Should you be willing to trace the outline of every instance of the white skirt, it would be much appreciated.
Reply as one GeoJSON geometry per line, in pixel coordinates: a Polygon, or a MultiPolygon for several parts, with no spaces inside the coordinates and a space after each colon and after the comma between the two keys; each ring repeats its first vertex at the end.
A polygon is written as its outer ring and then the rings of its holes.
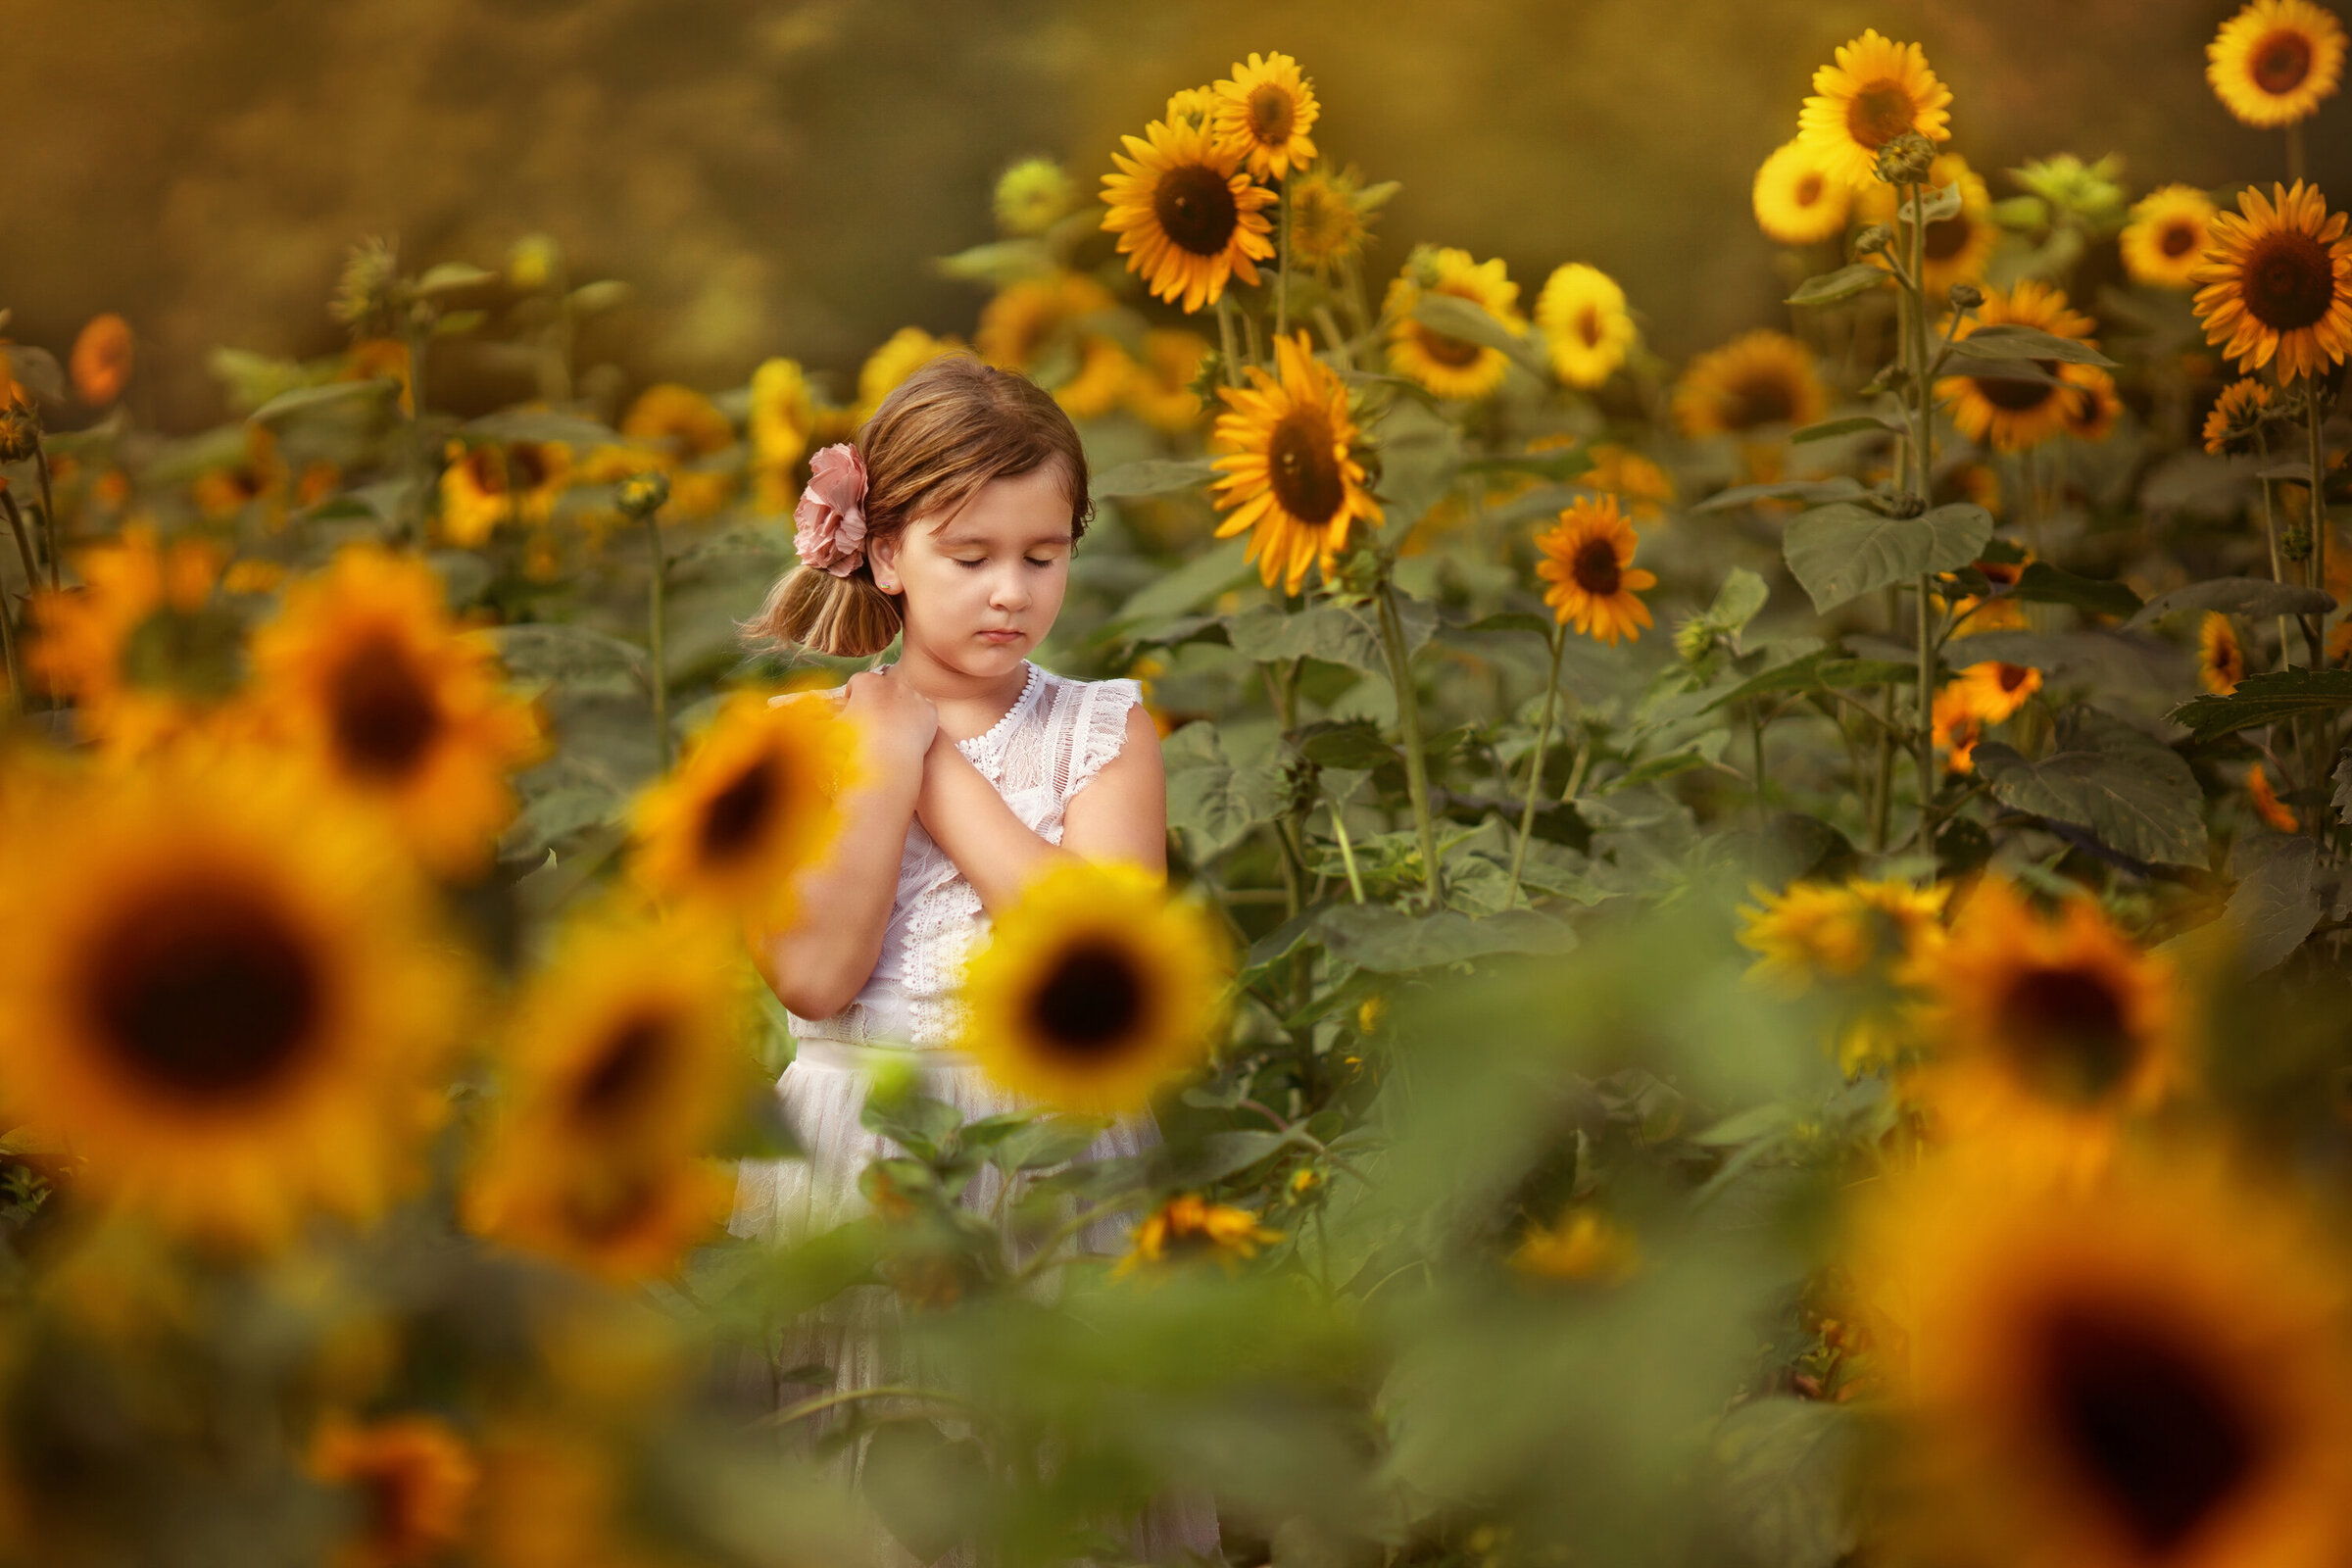
{"type": "MultiPolygon", "coordinates": [[[[970,1055],[955,1050],[859,1045],[806,1037],[776,1085],[781,1119],[806,1157],[740,1162],[732,1234],[790,1246],[864,1216],[871,1209],[858,1184],[869,1161],[904,1153],[895,1143],[862,1127],[859,1116],[877,1063],[912,1061],[915,1092],[954,1106],[966,1121],[1038,1107],[988,1077],[970,1055]]],[[[914,1378],[897,1345],[898,1298],[887,1286],[855,1285],[771,1334],[763,1365],[749,1369],[779,1408],[829,1394],[909,1383],[914,1378]],[[785,1382],[782,1373],[829,1368],[830,1378],[785,1382]]],[[[1129,1534],[1137,1558],[1178,1563],[1193,1554],[1221,1561],[1214,1498],[1199,1489],[1172,1489],[1150,1504],[1129,1534]]],[[[1148,1111],[1116,1120],[1079,1158],[1089,1160],[1135,1155],[1159,1144],[1157,1127],[1148,1111]]],[[[862,1517],[868,1561],[880,1568],[924,1568],[869,1512],[862,1517]]],[[[1084,1228],[1076,1239],[1081,1250],[1109,1256],[1126,1250],[1135,1218],[1119,1214],[1084,1228]]],[[[957,1197],[962,1206],[988,1212],[996,1202],[1004,1178],[992,1166],[976,1173],[957,1197]]],[[[804,1448],[849,1417],[845,1406],[797,1422],[789,1446],[804,1448]]],[[[828,1460],[827,1470],[855,1494],[865,1453],[862,1441],[828,1460]]],[[[961,1548],[938,1560],[949,1568],[965,1568],[971,1553],[961,1548]]]]}

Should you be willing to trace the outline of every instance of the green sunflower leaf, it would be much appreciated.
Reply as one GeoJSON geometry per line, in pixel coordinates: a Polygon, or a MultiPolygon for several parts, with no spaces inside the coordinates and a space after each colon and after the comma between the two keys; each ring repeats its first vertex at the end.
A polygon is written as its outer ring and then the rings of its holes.
{"type": "Polygon", "coordinates": [[[2052,361],[2113,368],[2117,364],[2090,345],[2018,323],[1996,323],[1981,326],[1951,344],[1951,352],[1962,357],[1984,360],[2052,361]]]}
{"type": "Polygon", "coordinates": [[[1834,502],[1801,514],[1786,530],[1784,554],[1790,568],[1822,613],[1873,590],[1969,564],[1991,536],[1992,518],[1982,507],[1956,502],[1908,519],[1887,516],[1849,502],[1834,502]]]}
{"type": "Polygon", "coordinates": [[[1476,303],[1446,293],[1425,293],[1415,304],[1411,318],[1434,332],[1498,351],[1528,368],[1548,376],[1548,369],[1522,334],[1476,303]]]}
{"type": "Polygon", "coordinates": [[[1860,415],[1808,425],[1795,430],[1788,438],[1792,444],[1801,444],[1861,433],[1866,431],[1903,433],[1905,427],[1898,421],[1876,415],[1860,415]]]}
{"type": "Polygon", "coordinates": [[[1149,459],[1121,465],[1095,476],[1090,488],[1096,499],[1110,499],[1165,494],[1190,489],[1207,482],[1216,473],[1208,458],[1180,460],[1149,459]]]}
{"type": "Polygon", "coordinates": [[[1804,306],[1823,306],[1839,302],[1890,281],[1892,273],[1873,263],[1863,262],[1806,279],[1783,303],[1804,306]]]}
{"type": "Polygon", "coordinates": [[[1328,948],[1335,956],[1363,969],[1387,973],[1402,972],[1504,954],[1559,955],[1578,945],[1574,928],[1550,916],[1520,908],[1477,919],[1450,909],[1420,919],[1382,905],[1337,906],[1325,915],[1323,925],[1328,948]]]}
{"type": "Polygon", "coordinates": [[[2137,595],[2124,583],[2082,577],[2043,562],[2034,562],[2025,567],[2013,592],[2018,599],[2032,602],[2064,604],[2093,613],[2122,617],[2132,616],[2142,608],[2137,595]]]}
{"type": "Polygon", "coordinates": [[[2334,598],[2320,589],[2249,577],[2223,577],[2192,584],[2160,595],[2148,601],[2127,623],[2132,626],[2148,624],[2170,614],[2187,611],[2210,612],[2258,617],[2329,613],[2335,607],[2334,598]]]}
{"type": "Polygon", "coordinates": [[[2201,865],[2206,860],[2206,834],[2201,814],[2202,795],[2187,763],[2177,752],[2123,720],[2085,705],[2076,705],[2060,715],[2053,752],[2033,762],[2002,743],[1986,743],[1975,749],[1976,769],[1997,800],[2019,810],[2087,830],[2108,847],[2141,861],[2201,865]]]}
{"type": "Polygon", "coordinates": [[[2199,741],[2209,741],[2236,731],[2312,712],[2331,711],[2352,705],[2352,669],[2314,670],[2298,666],[2284,670],[2252,674],[2240,680],[2230,695],[2201,695],[2174,709],[2168,717],[2191,730],[2199,741]]]}
{"type": "Polygon", "coordinates": [[[1871,493],[1867,488],[1850,476],[1838,475],[1824,479],[1780,481],[1734,486],[1719,492],[1689,509],[1696,513],[1724,512],[1764,500],[1784,500],[1816,503],[1857,500],[1871,493]]]}
{"type": "Polygon", "coordinates": [[[1764,695],[1907,683],[1915,678],[1914,663],[1851,658],[1835,649],[1823,649],[1757,673],[1710,702],[1702,711],[1710,711],[1733,703],[1764,695]]]}
{"type": "Polygon", "coordinates": [[[1720,1478],[1711,1490],[1740,1561],[1776,1564],[1781,1568],[1831,1568],[1853,1551],[1860,1539],[1859,1524],[1849,1500],[1847,1475],[1856,1451],[1856,1429],[1851,1411],[1837,1404],[1787,1397],[1766,1397],[1745,1404],[1723,1419],[1712,1443],[1712,1460],[1720,1478]]]}

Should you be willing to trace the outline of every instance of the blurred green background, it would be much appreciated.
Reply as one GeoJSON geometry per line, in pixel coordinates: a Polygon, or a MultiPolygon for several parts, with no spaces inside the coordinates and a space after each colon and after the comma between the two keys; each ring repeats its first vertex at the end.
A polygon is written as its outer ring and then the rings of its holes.
{"type": "MultiPolygon", "coordinates": [[[[953,4],[877,0],[0,0],[10,49],[8,200],[0,206],[0,252],[14,337],[62,349],[91,313],[122,310],[143,338],[137,413],[168,427],[196,427],[224,412],[203,358],[218,343],[291,355],[339,345],[323,305],[345,248],[363,233],[397,234],[410,261],[497,260],[519,235],[550,232],[571,253],[574,279],[613,275],[637,285],[637,305],[596,327],[582,351],[645,379],[729,385],[773,352],[845,371],[899,324],[968,332],[979,295],[930,273],[925,259],[989,238],[989,185],[1005,162],[1033,151],[1061,155],[1091,192],[1121,131],[1139,130],[1171,90],[1219,75],[1251,48],[1293,51],[1317,80],[1324,157],[1404,184],[1383,220],[1377,279],[1418,239],[1505,257],[1528,305],[1549,267],[1581,258],[1620,276],[1660,351],[1678,358],[1775,315],[1781,277],[1746,205],[1754,166],[1792,131],[1811,70],[1865,25],[1920,42],[1956,95],[1956,146],[2007,195],[1997,171],[2050,152],[2122,153],[2132,186],[2283,174],[2282,142],[2231,122],[2201,81],[2203,47],[2231,0],[1741,0],[1669,6],[1650,0],[1238,0],[1126,7],[1058,0],[953,4]]],[[[2341,200],[2352,197],[2352,138],[2320,135],[2312,172],[2341,200]]],[[[460,373],[441,390],[486,409],[529,389],[460,373]]]]}

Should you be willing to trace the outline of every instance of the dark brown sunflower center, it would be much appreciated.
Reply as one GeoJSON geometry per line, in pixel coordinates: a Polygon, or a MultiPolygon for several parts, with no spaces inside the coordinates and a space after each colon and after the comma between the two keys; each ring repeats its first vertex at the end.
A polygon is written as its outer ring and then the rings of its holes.
{"type": "Polygon", "coordinates": [[[2332,261],[2326,247],[2311,234],[2291,229],[2274,232],[2257,243],[2242,265],[2242,285],[2247,312],[2275,331],[2284,332],[2312,326],[2326,316],[2336,299],[2332,261]]]}
{"type": "Polygon", "coordinates": [[[2015,694],[2025,683],[2033,671],[2028,667],[2002,662],[1995,662],[1995,680],[2004,693],[2015,694]]]}
{"type": "Polygon", "coordinates": [[[514,486],[516,490],[530,490],[542,487],[549,479],[551,470],[543,448],[535,443],[521,443],[509,449],[507,460],[508,472],[514,486]]]}
{"type": "Polygon", "coordinates": [[[2251,74],[2256,85],[2268,94],[2282,95],[2301,85],[2310,72],[2314,59],[2310,39],[2299,30],[2281,29],[2265,36],[2250,54],[2251,74]]]}
{"type": "Polygon", "coordinates": [[[1131,952],[1107,942],[1082,941],[1065,950],[1033,996],[1030,1021],[1052,1050],[1062,1054],[1086,1058],[1115,1053],[1141,1021],[1146,992],[1131,952]]]}
{"type": "Polygon", "coordinates": [[[1248,113],[1252,133],[1261,144],[1278,145],[1288,140],[1294,129],[1296,119],[1296,104],[1291,94],[1280,86],[1269,83],[1256,87],[1248,98],[1248,113]]]}
{"type": "Polygon", "coordinates": [[[1974,225],[1966,214],[1928,222],[1923,237],[1923,250],[1928,259],[1940,262],[1950,260],[1965,251],[1974,233],[1974,225]]]}
{"type": "Polygon", "coordinates": [[[498,452],[490,447],[477,447],[466,456],[464,466],[476,490],[485,495],[503,495],[507,489],[506,467],[498,452]]]}
{"type": "Polygon", "coordinates": [[[669,1019],[651,1011],[627,1018],[602,1042],[588,1068],[573,1084],[569,1106],[582,1121],[610,1124],[620,1119],[658,1079],[669,1045],[669,1019]]]}
{"type": "Polygon", "coordinates": [[[1597,306],[1586,305],[1579,313],[1576,322],[1576,332],[1588,348],[1597,348],[1603,339],[1603,329],[1597,306]]]}
{"type": "Polygon", "coordinates": [[[2198,224],[2185,220],[2179,220],[2165,225],[2158,240],[2158,248],[2164,256],[2176,258],[2185,255],[2198,247],[2200,236],[2198,224]]]}
{"type": "MultiPolygon", "coordinates": [[[[1995,408],[2012,414],[2023,414],[2042,408],[2059,389],[2054,383],[2018,378],[1986,376],[1972,378],[1979,395],[1995,408]]],[[[2054,376],[2056,368],[2054,362],[2039,362],[2044,372],[2054,376]]]]}
{"type": "Polygon", "coordinates": [[[724,861],[743,854],[761,834],[778,803],[780,792],[774,760],[762,755],[709,800],[698,832],[698,847],[704,861],[724,861]]]}
{"type": "Polygon", "coordinates": [[[351,649],[328,680],[326,697],[333,745],[338,759],[350,771],[377,781],[396,780],[410,775],[423,761],[443,724],[438,701],[403,646],[390,636],[374,636],[351,649]]]}
{"type": "Polygon", "coordinates": [[[1613,541],[1603,536],[1586,540],[1578,547],[1570,563],[1571,576],[1579,588],[1595,597],[1609,597],[1619,592],[1623,574],[1613,541]]]}
{"type": "Polygon", "coordinates": [[[1801,208],[1808,208],[1820,201],[1825,189],[1824,177],[1817,172],[1807,172],[1799,180],[1791,192],[1792,203],[1801,208]]]}
{"type": "Polygon", "coordinates": [[[1303,408],[1291,411],[1275,427],[1268,445],[1269,483],[1277,502],[1294,518],[1312,527],[1327,524],[1346,503],[1346,482],[1335,452],[1335,439],[1328,418],[1319,409],[1303,408]]]}
{"type": "Polygon", "coordinates": [[[2058,1442],[2106,1509],[2128,1531],[2149,1561],[2169,1559],[2252,1481],[2269,1456],[2254,1414],[2221,1374],[2176,1337],[2098,1306],[2061,1307],[2043,1327],[2038,1379],[2058,1442]]]}
{"type": "Polygon", "coordinates": [[[149,888],[96,937],[83,974],[84,1004],[104,1048],[122,1067],[166,1093],[208,1101],[226,1100],[266,1089],[298,1063],[322,1018],[326,989],[317,955],[284,910],[253,891],[193,879],[149,888]]]}
{"type": "Polygon", "coordinates": [[[2033,1082],[2055,1095],[2083,1102],[2098,1100],[2116,1088],[2136,1064],[2141,1051],[2130,1028],[2123,999],[2110,977],[2081,967],[2039,967],[2027,970],[2010,983],[1998,1009],[2004,1045],[2014,1063],[2033,1082]]]}
{"type": "Polygon", "coordinates": [[[1226,177],[1203,164],[1185,164],[1162,172],[1153,190],[1153,211],[1159,226],[1175,246],[1198,257],[1221,256],[1240,221],[1240,211],[1226,177]]]}
{"type": "MultiPolygon", "coordinates": [[[[1415,332],[1424,353],[1439,364],[1455,368],[1468,367],[1478,360],[1482,352],[1481,346],[1466,340],[1440,333],[1420,326],[1415,332]]],[[[1465,300],[1475,305],[1480,303],[1475,296],[1459,289],[1443,287],[1433,291],[1465,300]]]]}
{"type": "Polygon", "coordinates": [[[1859,143],[1875,150],[1914,127],[1916,109],[1912,96],[1899,82],[1882,78],[1863,87],[1849,103],[1846,119],[1849,131],[1859,143]]]}
{"type": "Polygon", "coordinates": [[[420,1518],[426,1482],[413,1466],[389,1461],[372,1468],[358,1479],[366,1504],[366,1540],[381,1551],[414,1554],[431,1543],[420,1518]]]}
{"type": "Polygon", "coordinates": [[[1766,372],[1742,376],[1726,386],[1723,399],[1725,424],[1733,430],[1744,430],[1771,423],[1785,422],[1792,418],[1796,408],[1796,393],[1786,377],[1766,372]]]}

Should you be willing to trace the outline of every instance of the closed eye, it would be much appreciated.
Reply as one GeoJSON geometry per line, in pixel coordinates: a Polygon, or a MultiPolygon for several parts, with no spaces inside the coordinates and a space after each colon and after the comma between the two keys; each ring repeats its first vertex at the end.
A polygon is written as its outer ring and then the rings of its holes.
{"type": "Polygon", "coordinates": [[[1043,560],[1035,558],[1024,558],[1029,565],[1042,568],[1050,567],[1055,564],[1056,558],[1047,558],[1043,560]]]}

